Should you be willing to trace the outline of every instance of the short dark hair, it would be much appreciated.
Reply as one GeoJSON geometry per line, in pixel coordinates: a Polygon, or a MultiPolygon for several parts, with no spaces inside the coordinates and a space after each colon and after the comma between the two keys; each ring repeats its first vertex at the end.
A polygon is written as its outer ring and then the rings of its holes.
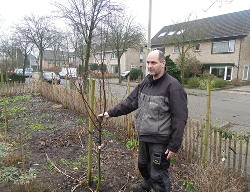
{"type": "Polygon", "coordinates": [[[165,60],[165,57],[163,52],[159,50],[159,61],[162,62],[165,60]]]}

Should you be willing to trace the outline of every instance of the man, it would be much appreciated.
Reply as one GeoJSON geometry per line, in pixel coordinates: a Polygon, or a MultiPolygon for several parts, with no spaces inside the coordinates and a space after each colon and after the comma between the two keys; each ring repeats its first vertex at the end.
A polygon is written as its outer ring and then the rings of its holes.
{"type": "Polygon", "coordinates": [[[132,186],[132,191],[150,191],[152,187],[155,192],[170,192],[170,183],[167,169],[168,169],[170,162],[170,158],[173,157],[181,145],[185,125],[188,117],[187,100],[187,95],[179,81],[169,75],[166,71],[166,62],[163,52],[156,50],[149,53],[147,60],[149,74],[145,78],[131,93],[126,99],[108,111],[98,116],[107,119],[107,118],[125,115],[137,109],[138,109],[137,118],[137,128],[139,140],[139,147],[138,168],[144,180],[143,182],[132,186]]]}

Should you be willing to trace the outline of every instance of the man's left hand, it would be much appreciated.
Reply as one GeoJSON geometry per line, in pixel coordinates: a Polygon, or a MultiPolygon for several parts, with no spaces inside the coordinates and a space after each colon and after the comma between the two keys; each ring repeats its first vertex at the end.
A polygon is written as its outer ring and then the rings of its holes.
{"type": "Polygon", "coordinates": [[[173,157],[176,153],[173,152],[168,149],[167,149],[165,153],[165,154],[169,154],[167,156],[167,160],[173,157]]]}

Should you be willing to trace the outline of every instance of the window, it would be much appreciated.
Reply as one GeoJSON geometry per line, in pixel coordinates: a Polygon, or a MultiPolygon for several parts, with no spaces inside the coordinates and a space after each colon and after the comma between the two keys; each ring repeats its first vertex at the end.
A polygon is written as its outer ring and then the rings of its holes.
{"type": "Polygon", "coordinates": [[[178,34],[183,34],[185,30],[181,29],[183,30],[178,31],[177,34],[180,35],[178,34]]]}
{"type": "Polygon", "coordinates": [[[140,63],[143,63],[143,59],[140,59],[140,63]]]}
{"type": "Polygon", "coordinates": [[[179,51],[179,50],[178,46],[174,46],[173,51],[173,53],[178,53],[179,51]]]}
{"type": "Polygon", "coordinates": [[[171,31],[167,34],[170,36],[174,34],[175,32],[176,31],[171,31]]]}
{"type": "Polygon", "coordinates": [[[249,66],[244,66],[243,71],[243,75],[242,80],[248,80],[248,78],[249,66]]]}
{"type": "Polygon", "coordinates": [[[164,32],[162,33],[157,37],[160,37],[165,36],[166,32],[164,32]]]}
{"type": "Polygon", "coordinates": [[[232,68],[231,66],[227,66],[223,67],[225,66],[212,67],[211,65],[210,70],[210,74],[214,74],[216,77],[221,78],[225,80],[232,80],[232,68]]]}
{"type": "Polygon", "coordinates": [[[195,49],[195,51],[200,51],[200,44],[198,44],[200,43],[196,44],[195,49]]]}
{"type": "Polygon", "coordinates": [[[212,53],[229,53],[234,52],[235,48],[235,40],[228,40],[230,41],[225,41],[213,42],[212,47],[212,53]]]}
{"type": "Polygon", "coordinates": [[[110,59],[116,59],[117,57],[116,53],[112,52],[110,55],[110,59]]]}
{"type": "Polygon", "coordinates": [[[144,48],[142,47],[140,47],[140,53],[143,53],[144,48]]]}

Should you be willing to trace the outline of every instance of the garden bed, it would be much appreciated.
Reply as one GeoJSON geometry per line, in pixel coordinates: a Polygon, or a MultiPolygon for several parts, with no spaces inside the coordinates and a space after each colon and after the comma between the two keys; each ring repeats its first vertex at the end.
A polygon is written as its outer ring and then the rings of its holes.
{"type": "MultiPolygon", "coordinates": [[[[86,116],[64,108],[61,104],[49,101],[38,95],[33,96],[23,96],[4,98],[0,98],[0,104],[7,103],[8,125],[7,136],[1,128],[0,157],[0,168],[1,172],[0,181],[0,191],[5,192],[11,191],[16,192],[20,191],[24,192],[28,191],[37,192],[69,192],[76,187],[74,191],[79,192],[83,192],[94,191],[97,181],[97,155],[96,151],[97,141],[97,132],[93,134],[94,145],[92,171],[93,185],[88,188],[87,181],[88,140],[89,134],[87,120],[86,116]],[[82,185],[78,187],[79,181],[82,181],[82,185]],[[26,173],[24,178],[24,171],[26,173]]],[[[127,148],[125,140],[124,131],[118,128],[112,129],[105,127],[102,131],[103,144],[101,158],[101,168],[102,182],[100,191],[105,192],[130,192],[129,188],[140,179],[136,166],[136,151],[127,148]]],[[[175,158],[170,168],[170,175],[172,183],[172,192],[186,192],[185,186],[193,190],[198,189],[191,179],[194,172],[190,173],[188,171],[191,164],[186,164],[179,158],[175,158]]],[[[2,111],[0,127],[4,127],[4,109],[2,111]]],[[[242,191],[242,188],[238,188],[238,192],[242,191]]]]}

